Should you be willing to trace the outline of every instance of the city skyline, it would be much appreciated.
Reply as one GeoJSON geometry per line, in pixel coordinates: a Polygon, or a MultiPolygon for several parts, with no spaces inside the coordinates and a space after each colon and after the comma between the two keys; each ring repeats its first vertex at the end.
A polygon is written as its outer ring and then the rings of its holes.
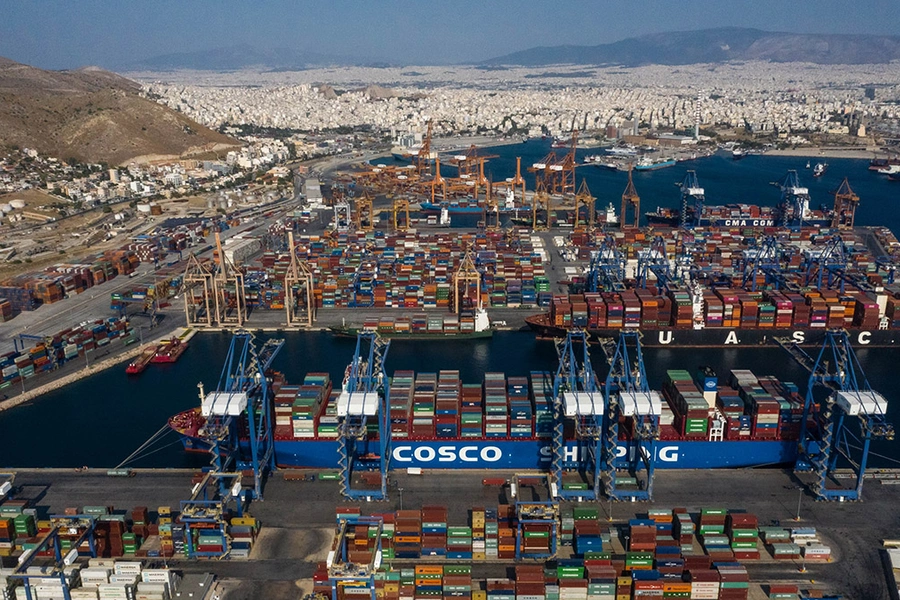
{"type": "Polygon", "coordinates": [[[467,0],[438,4],[404,1],[377,3],[350,1],[302,5],[280,0],[255,4],[233,1],[185,4],[168,0],[148,4],[129,1],[114,4],[93,0],[75,3],[12,1],[6,4],[0,30],[0,56],[44,68],[61,69],[95,65],[116,70],[157,56],[241,47],[263,50],[283,49],[329,57],[398,64],[445,64],[475,62],[538,46],[597,45],[646,34],[729,26],[795,33],[900,34],[896,21],[890,18],[891,0],[871,0],[864,10],[846,11],[846,3],[838,0],[785,3],[774,0],[719,2],[709,0],[647,1],[598,7],[590,2],[551,3],[477,2],[467,0]]]}

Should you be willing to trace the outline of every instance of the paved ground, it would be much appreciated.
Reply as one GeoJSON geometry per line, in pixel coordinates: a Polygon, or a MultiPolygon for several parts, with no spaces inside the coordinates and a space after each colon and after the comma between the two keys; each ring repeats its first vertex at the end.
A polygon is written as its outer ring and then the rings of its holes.
{"type": "MultiPolygon", "coordinates": [[[[657,472],[653,504],[612,504],[613,524],[620,526],[649,507],[684,507],[693,512],[708,506],[742,509],[757,514],[764,525],[779,520],[783,526],[792,525],[800,499],[801,524],[817,527],[833,549],[836,561],[827,565],[809,565],[806,575],[799,573],[797,564],[768,561],[748,566],[752,576],[757,581],[814,582],[849,598],[872,599],[889,597],[879,548],[882,539],[900,536],[895,510],[900,487],[867,480],[863,503],[816,503],[810,495],[797,489],[801,482],[792,474],[778,470],[657,472]]],[[[190,572],[211,571],[224,578],[244,580],[233,597],[288,597],[297,590],[296,581],[311,577],[316,561],[323,560],[329,544],[335,506],[342,505],[335,482],[285,481],[276,473],[266,485],[264,501],[254,503],[250,512],[264,523],[264,531],[251,561],[175,562],[176,566],[190,572]]],[[[34,498],[43,511],[58,512],[68,506],[113,505],[123,510],[138,506],[176,505],[190,492],[190,471],[143,472],[131,479],[108,478],[102,473],[77,473],[66,470],[19,472],[15,483],[21,487],[20,497],[34,498]]],[[[400,509],[402,487],[402,508],[413,509],[430,504],[450,505],[450,522],[465,524],[470,506],[492,506],[510,501],[504,488],[482,486],[481,477],[498,473],[442,472],[413,476],[401,473],[392,475],[390,501],[364,506],[364,514],[400,509]]],[[[479,565],[476,577],[504,576],[506,565],[479,565]]],[[[600,502],[602,518],[609,518],[609,503],[600,502]]]]}

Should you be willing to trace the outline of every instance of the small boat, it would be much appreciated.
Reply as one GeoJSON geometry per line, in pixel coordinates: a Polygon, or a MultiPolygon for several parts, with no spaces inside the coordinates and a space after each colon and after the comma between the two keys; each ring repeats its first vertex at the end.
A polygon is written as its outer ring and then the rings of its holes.
{"type": "Polygon", "coordinates": [[[812,168],[811,167],[811,165],[810,161],[807,161],[805,168],[808,169],[812,168]]]}
{"type": "Polygon", "coordinates": [[[180,356],[187,348],[187,344],[179,339],[174,337],[169,340],[162,341],[158,346],[151,362],[156,363],[173,363],[177,361],[180,356]]]}
{"type": "Polygon", "coordinates": [[[136,359],[127,365],[126,369],[126,373],[130,375],[134,375],[142,373],[153,360],[156,355],[158,347],[156,346],[147,346],[136,359]]]}
{"type": "Polygon", "coordinates": [[[742,148],[736,147],[732,150],[732,158],[735,160],[739,160],[745,157],[746,153],[742,148]]]}
{"type": "Polygon", "coordinates": [[[828,165],[827,163],[817,163],[813,170],[813,177],[821,177],[827,171],[828,165]]]}

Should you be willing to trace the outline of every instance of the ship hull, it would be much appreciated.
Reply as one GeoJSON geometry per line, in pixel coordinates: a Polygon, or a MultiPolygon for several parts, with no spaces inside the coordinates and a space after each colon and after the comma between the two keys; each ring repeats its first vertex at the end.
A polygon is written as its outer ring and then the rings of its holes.
{"type": "MultiPolygon", "coordinates": [[[[410,468],[468,470],[547,470],[553,453],[550,439],[495,440],[414,440],[394,439],[392,443],[390,468],[394,470],[410,468]]],[[[656,469],[699,469],[760,467],[793,463],[797,457],[797,442],[793,440],[759,441],[661,441],[657,443],[654,459],[656,469]]],[[[275,440],[274,445],[276,464],[281,467],[331,469],[338,468],[338,440],[275,440]]],[[[574,468],[581,450],[574,441],[566,443],[564,466],[574,468]]],[[[206,451],[201,440],[182,436],[187,450],[206,451]]],[[[619,466],[627,466],[628,446],[620,445],[617,452],[619,466]]],[[[359,449],[363,453],[378,453],[378,440],[368,440],[368,448],[359,449]]]]}
{"type": "MultiPolygon", "coordinates": [[[[826,328],[776,328],[753,329],[706,327],[698,330],[693,329],[661,328],[657,329],[641,328],[642,335],[641,344],[645,347],[759,347],[776,345],[774,338],[789,338],[802,347],[819,347],[824,343],[826,328]]],[[[852,345],[857,348],[874,347],[900,347],[900,330],[876,330],[848,329],[849,338],[852,345]]],[[[566,329],[538,321],[529,316],[526,321],[530,328],[542,337],[560,338],[566,336],[566,329]]],[[[618,338],[620,329],[587,329],[593,338],[605,337],[618,338]]]]}
{"type": "MultiPolygon", "coordinates": [[[[450,333],[437,332],[429,333],[378,332],[379,337],[397,340],[426,340],[430,341],[447,340],[455,340],[478,339],[489,338],[493,336],[493,329],[486,329],[488,330],[478,332],[450,333]]],[[[356,337],[360,330],[356,328],[340,327],[331,327],[330,331],[334,334],[341,337],[356,337]]]]}

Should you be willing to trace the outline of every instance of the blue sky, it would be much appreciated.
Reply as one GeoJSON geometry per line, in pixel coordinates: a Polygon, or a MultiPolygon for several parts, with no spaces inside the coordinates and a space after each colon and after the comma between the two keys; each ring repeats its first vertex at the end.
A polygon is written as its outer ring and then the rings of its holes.
{"type": "Polygon", "coordinates": [[[0,56],[46,68],[69,68],[94,64],[110,68],[162,54],[196,51],[245,44],[262,48],[285,48],[409,64],[476,61],[535,46],[601,44],[647,33],[726,26],[753,27],[766,30],[811,33],[868,33],[900,35],[897,0],[706,0],[531,1],[483,0],[293,0],[3,0],[0,9],[0,56]]]}

